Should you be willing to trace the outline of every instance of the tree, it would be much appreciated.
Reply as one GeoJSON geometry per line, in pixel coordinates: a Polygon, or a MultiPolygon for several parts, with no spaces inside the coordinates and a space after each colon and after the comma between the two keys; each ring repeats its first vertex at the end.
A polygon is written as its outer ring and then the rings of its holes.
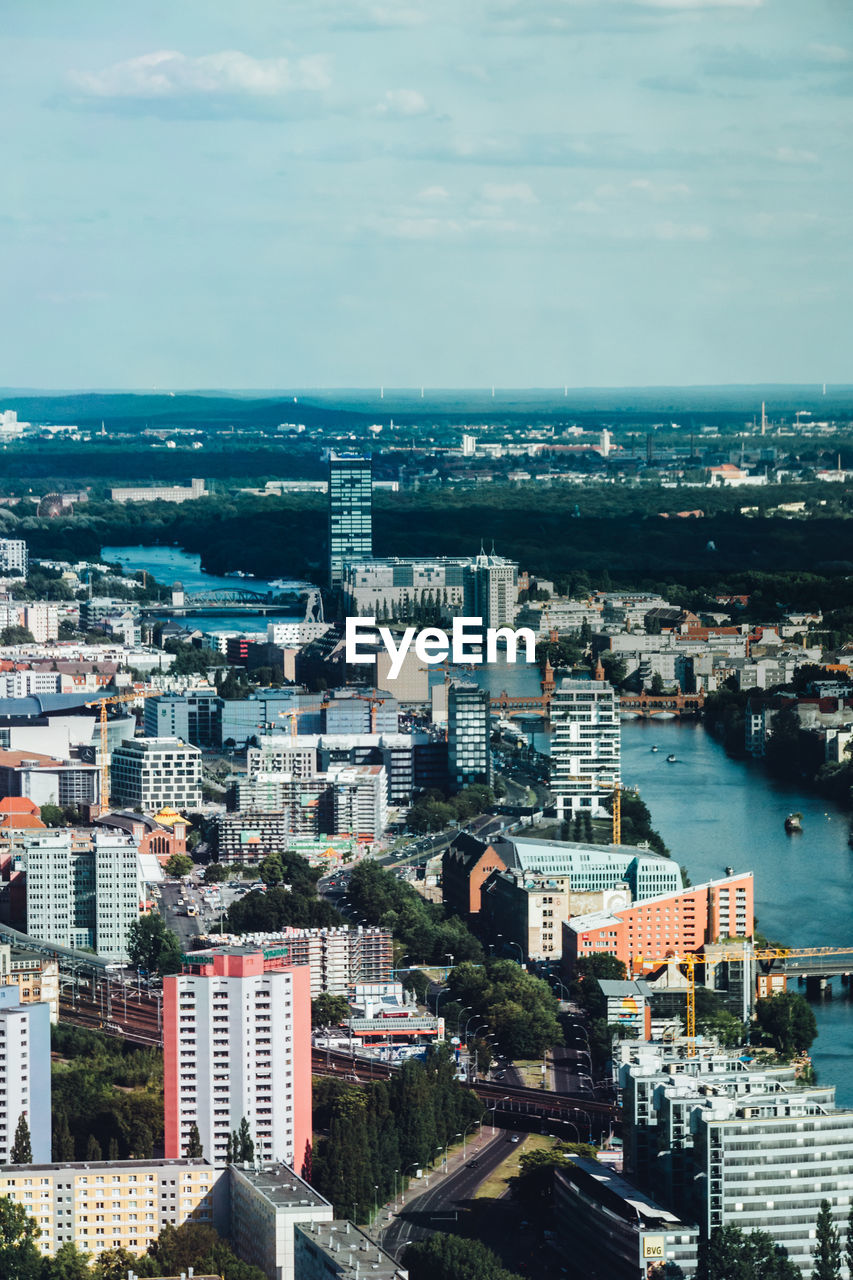
{"type": "Polygon", "coordinates": [[[30,1130],[25,1116],[22,1112],[18,1120],[12,1148],[10,1154],[10,1164],[31,1164],[33,1160],[31,1143],[30,1130]]]}
{"type": "Polygon", "coordinates": [[[192,1159],[199,1159],[203,1158],[203,1145],[201,1141],[197,1124],[194,1120],[190,1128],[186,1152],[186,1157],[192,1159]]]}
{"type": "Polygon", "coordinates": [[[709,1239],[701,1241],[696,1280],[801,1280],[800,1269],[788,1258],[786,1249],[774,1242],[768,1233],[759,1231],[746,1233],[733,1225],[713,1229],[709,1239]]]}
{"type": "Polygon", "coordinates": [[[60,827],[66,825],[66,816],[63,808],[54,804],[48,803],[41,806],[40,811],[40,817],[42,822],[49,827],[60,827]]]}
{"type": "Polygon", "coordinates": [[[138,1275],[138,1265],[139,1259],[124,1248],[117,1248],[104,1251],[95,1260],[90,1277],[94,1276],[95,1280],[127,1280],[128,1273],[135,1270],[138,1275]]]}
{"type": "Polygon", "coordinates": [[[323,993],[311,1002],[312,1027],[324,1027],[341,1025],[350,1017],[350,1006],[345,997],[323,993]]]}
{"type": "Polygon", "coordinates": [[[755,1010],[757,1023],[762,1035],[771,1041],[779,1054],[784,1057],[807,1051],[817,1036],[817,1026],[814,1014],[806,999],[795,992],[785,991],[774,996],[758,999],[755,1010]]]}
{"type": "Polygon", "coordinates": [[[94,1135],[90,1134],[88,1140],[86,1152],[86,1161],[101,1161],[103,1157],[102,1149],[98,1141],[94,1135]]]}
{"type": "Polygon", "coordinates": [[[13,1277],[17,1280],[39,1280],[42,1267],[42,1256],[35,1242],[41,1233],[35,1221],[29,1217],[24,1207],[5,1196],[0,1198],[0,1276],[13,1277]]]}
{"type": "Polygon", "coordinates": [[[13,625],[3,628],[0,632],[0,645],[17,645],[31,643],[35,643],[35,638],[30,630],[22,626],[13,625]]]}
{"type": "Polygon", "coordinates": [[[235,1149],[235,1161],[240,1162],[251,1163],[254,1157],[254,1143],[246,1116],[241,1119],[236,1136],[235,1149]]]}
{"type": "Polygon", "coordinates": [[[226,880],[228,873],[227,869],[222,863],[210,863],[205,869],[203,876],[204,882],[208,884],[221,883],[226,880]]]}
{"type": "Polygon", "coordinates": [[[49,1280],[92,1280],[92,1274],[89,1265],[90,1255],[78,1249],[74,1241],[68,1241],[59,1248],[50,1263],[48,1272],[49,1280]]]}
{"type": "Polygon", "coordinates": [[[845,1260],[851,1276],[853,1276],[853,1207],[852,1205],[848,1215],[847,1222],[845,1260]]]}
{"type": "Polygon", "coordinates": [[[148,914],[142,916],[129,927],[127,945],[128,955],[134,968],[150,973],[157,971],[162,975],[179,972],[182,964],[182,951],[180,942],[176,934],[167,928],[163,919],[159,914],[148,914]]]}
{"type": "Polygon", "coordinates": [[[276,885],[282,883],[285,878],[285,869],[280,855],[274,853],[266,856],[259,865],[259,877],[266,885],[276,885]]]}
{"type": "Polygon", "coordinates": [[[516,1273],[512,1273],[501,1267],[499,1258],[492,1250],[478,1241],[454,1235],[436,1234],[425,1242],[408,1245],[403,1256],[403,1262],[408,1271],[410,1280],[520,1280],[516,1273]]]}
{"type": "Polygon", "coordinates": [[[179,878],[188,875],[192,872],[194,865],[193,861],[187,854],[175,853],[170,856],[165,865],[165,870],[167,875],[174,878],[179,878]]]}
{"type": "Polygon", "coordinates": [[[839,1233],[834,1224],[831,1203],[824,1198],[821,1203],[816,1225],[816,1240],[814,1254],[813,1280],[841,1280],[841,1269],[842,1253],[839,1233]]]}
{"type": "Polygon", "coordinates": [[[53,1160],[60,1162],[73,1161],[75,1156],[75,1149],[73,1136],[70,1129],[67,1110],[55,1106],[52,1142],[53,1160]]]}

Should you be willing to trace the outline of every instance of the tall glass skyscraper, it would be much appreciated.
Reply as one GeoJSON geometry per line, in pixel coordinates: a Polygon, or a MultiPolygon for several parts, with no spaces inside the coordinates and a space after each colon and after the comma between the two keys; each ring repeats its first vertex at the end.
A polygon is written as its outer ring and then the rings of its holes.
{"type": "Polygon", "coordinates": [[[372,557],[372,464],[370,458],[358,455],[343,455],[332,453],[330,457],[329,484],[329,584],[334,589],[341,585],[344,564],[351,561],[368,560],[372,557]]]}

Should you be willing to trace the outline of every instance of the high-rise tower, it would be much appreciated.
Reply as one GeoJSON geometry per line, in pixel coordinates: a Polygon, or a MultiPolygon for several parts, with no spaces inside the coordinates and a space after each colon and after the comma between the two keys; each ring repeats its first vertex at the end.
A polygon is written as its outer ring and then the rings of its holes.
{"type": "Polygon", "coordinates": [[[343,455],[331,453],[329,471],[329,581],[332,589],[338,588],[342,582],[343,567],[347,562],[369,560],[372,556],[372,464],[370,458],[359,455],[343,455]]]}

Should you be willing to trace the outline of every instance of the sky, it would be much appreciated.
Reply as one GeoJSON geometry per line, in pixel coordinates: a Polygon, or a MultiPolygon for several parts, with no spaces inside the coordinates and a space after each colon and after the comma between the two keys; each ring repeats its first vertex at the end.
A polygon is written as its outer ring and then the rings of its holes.
{"type": "Polygon", "coordinates": [[[851,382],[853,10],[849,0],[240,0],[78,0],[3,0],[4,80],[2,89],[0,386],[46,388],[541,387],[787,382],[851,382]]]}

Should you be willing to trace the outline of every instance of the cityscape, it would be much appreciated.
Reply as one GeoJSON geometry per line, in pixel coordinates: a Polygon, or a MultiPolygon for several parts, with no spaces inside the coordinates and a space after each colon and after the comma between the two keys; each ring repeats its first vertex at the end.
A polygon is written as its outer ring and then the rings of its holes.
{"type": "Polygon", "coordinates": [[[835,0],[320,0],[52,5],[6,5],[0,411],[0,1280],[853,1280],[853,390],[849,343],[851,27],[835,0]]]}

